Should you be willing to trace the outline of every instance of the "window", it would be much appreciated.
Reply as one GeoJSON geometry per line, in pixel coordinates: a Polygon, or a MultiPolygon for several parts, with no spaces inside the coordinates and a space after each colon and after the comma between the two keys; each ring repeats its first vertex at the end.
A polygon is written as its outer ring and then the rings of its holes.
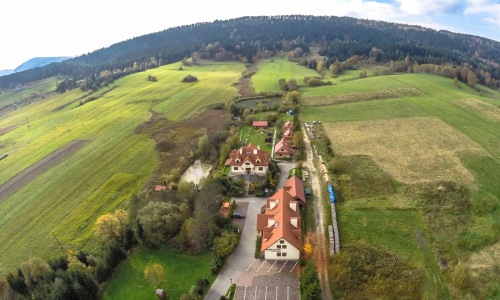
{"type": "Polygon", "coordinates": [[[263,171],[263,167],[259,167],[259,171],[263,171]]]}
{"type": "Polygon", "coordinates": [[[286,252],[282,252],[281,255],[282,257],[286,257],[286,255],[287,257],[286,252]]]}
{"type": "Polygon", "coordinates": [[[280,248],[285,249],[287,248],[287,245],[281,245],[283,246],[280,248]]]}
{"type": "Polygon", "coordinates": [[[245,165],[250,165],[250,163],[248,162],[246,162],[245,165]]]}
{"type": "Polygon", "coordinates": [[[282,253],[277,253],[277,256],[281,256],[282,253]]]}
{"type": "Polygon", "coordinates": [[[277,248],[280,249],[281,249],[281,245],[277,245],[277,248]]]}
{"type": "Polygon", "coordinates": [[[233,170],[238,170],[238,167],[234,166],[236,167],[233,167],[233,170]]]}
{"type": "Polygon", "coordinates": [[[284,240],[280,240],[280,244],[284,244],[286,242],[284,240]]]}

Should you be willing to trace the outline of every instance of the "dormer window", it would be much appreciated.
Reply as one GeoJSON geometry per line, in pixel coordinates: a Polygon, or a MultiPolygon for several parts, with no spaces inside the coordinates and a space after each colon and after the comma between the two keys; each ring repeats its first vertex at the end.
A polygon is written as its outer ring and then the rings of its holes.
{"type": "Polygon", "coordinates": [[[234,161],[237,163],[241,162],[242,161],[238,158],[234,161]]]}
{"type": "Polygon", "coordinates": [[[246,162],[245,165],[250,165],[250,163],[248,162],[246,162]]]}
{"type": "Polygon", "coordinates": [[[256,159],[256,162],[259,163],[262,161],[260,159],[256,159]]]}

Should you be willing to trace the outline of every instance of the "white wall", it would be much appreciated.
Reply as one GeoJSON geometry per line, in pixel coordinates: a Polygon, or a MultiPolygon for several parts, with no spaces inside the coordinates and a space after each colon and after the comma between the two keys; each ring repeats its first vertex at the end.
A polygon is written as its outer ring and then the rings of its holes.
{"type": "Polygon", "coordinates": [[[285,239],[283,244],[281,244],[279,240],[264,251],[265,259],[270,260],[298,260],[300,257],[300,251],[287,241],[285,239]],[[285,250],[284,248],[279,249],[278,246],[286,246],[285,250]],[[278,256],[278,253],[281,253],[281,256],[278,256]],[[283,256],[283,253],[286,253],[286,256],[283,256]]]}

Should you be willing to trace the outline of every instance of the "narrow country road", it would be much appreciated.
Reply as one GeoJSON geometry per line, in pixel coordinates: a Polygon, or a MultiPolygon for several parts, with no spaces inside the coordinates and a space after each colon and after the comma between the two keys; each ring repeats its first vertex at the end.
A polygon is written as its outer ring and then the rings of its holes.
{"type": "Polygon", "coordinates": [[[303,133],[307,155],[307,159],[304,164],[307,169],[309,170],[314,200],[314,214],[315,214],[317,238],[316,243],[317,259],[316,263],[318,269],[318,273],[321,285],[321,299],[326,300],[333,300],[328,277],[328,256],[326,240],[324,236],[325,221],[324,220],[324,208],[321,200],[323,187],[320,181],[320,177],[325,175],[326,170],[322,165],[320,166],[321,170],[319,172],[314,163],[314,153],[311,144],[311,142],[305,129],[303,128],[304,135],[303,133]]]}

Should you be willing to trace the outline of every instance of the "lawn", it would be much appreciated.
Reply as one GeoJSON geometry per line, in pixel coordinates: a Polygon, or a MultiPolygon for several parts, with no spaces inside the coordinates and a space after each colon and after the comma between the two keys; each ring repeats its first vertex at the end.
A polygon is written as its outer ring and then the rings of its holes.
{"type": "Polygon", "coordinates": [[[292,79],[295,79],[299,85],[304,85],[304,77],[308,76],[311,77],[318,77],[320,76],[316,71],[300,65],[295,62],[288,61],[287,59],[275,57],[275,58],[259,62],[257,66],[258,72],[251,77],[253,86],[256,92],[280,92],[281,90],[278,84],[278,80],[282,78],[288,81],[292,79]]]}
{"type": "MultiPolygon", "coordinates": [[[[123,77],[110,85],[89,95],[79,89],[60,94],[53,93],[47,94],[44,100],[28,105],[0,118],[0,129],[18,125],[14,130],[0,136],[0,156],[7,152],[8,156],[0,161],[0,184],[5,183],[14,176],[51,153],[74,140],[87,140],[87,144],[55,166],[33,179],[8,198],[0,202],[2,236],[0,234],[0,272],[13,269],[29,258],[35,256],[45,259],[60,256],[69,248],[91,251],[98,249],[99,245],[93,236],[93,224],[99,215],[113,211],[118,208],[130,209],[130,198],[142,192],[159,165],[159,157],[155,149],[155,141],[146,133],[135,132],[138,126],[150,120],[152,109],[164,112],[163,117],[182,122],[204,107],[223,102],[237,91],[231,84],[241,73],[244,68],[239,62],[191,67],[179,72],[179,64],[173,64],[123,77]],[[183,77],[191,73],[199,77],[199,82],[190,84],[179,83],[183,77]],[[148,75],[157,76],[158,82],[152,82],[147,80],[148,75]],[[94,101],[83,103],[91,96],[96,96],[94,101]]],[[[197,127],[192,132],[200,132],[197,127]]]]}
{"type": "Polygon", "coordinates": [[[273,136],[268,136],[268,133],[274,133],[274,128],[270,127],[266,130],[261,131],[255,129],[251,126],[245,126],[241,128],[241,141],[242,145],[247,145],[251,143],[254,145],[259,146],[261,150],[268,151],[271,155],[272,145],[265,144],[265,138],[273,136]]]}
{"type": "Polygon", "coordinates": [[[147,264],[153,263],[157,263],[161,265],[165,272],[165,279],[161,287],[163,288],[170,299],[180,299],[181,295],[189,292],[190,288],[195,285],[198,278],[208,279],[211,285],[216,277],[210,273],[209,266],[212,259],[212,253],[202,255],[194,256],[176,252],[165,248],[159,249],[152,249],[140,247],[121,264],[117,269],[115,275],[106,288],[103,297],[104,300],[119,299],[157,299],[155,293],[155,289],[151,284],[147,282],[144,276],[144,271],[147,264]]]}

